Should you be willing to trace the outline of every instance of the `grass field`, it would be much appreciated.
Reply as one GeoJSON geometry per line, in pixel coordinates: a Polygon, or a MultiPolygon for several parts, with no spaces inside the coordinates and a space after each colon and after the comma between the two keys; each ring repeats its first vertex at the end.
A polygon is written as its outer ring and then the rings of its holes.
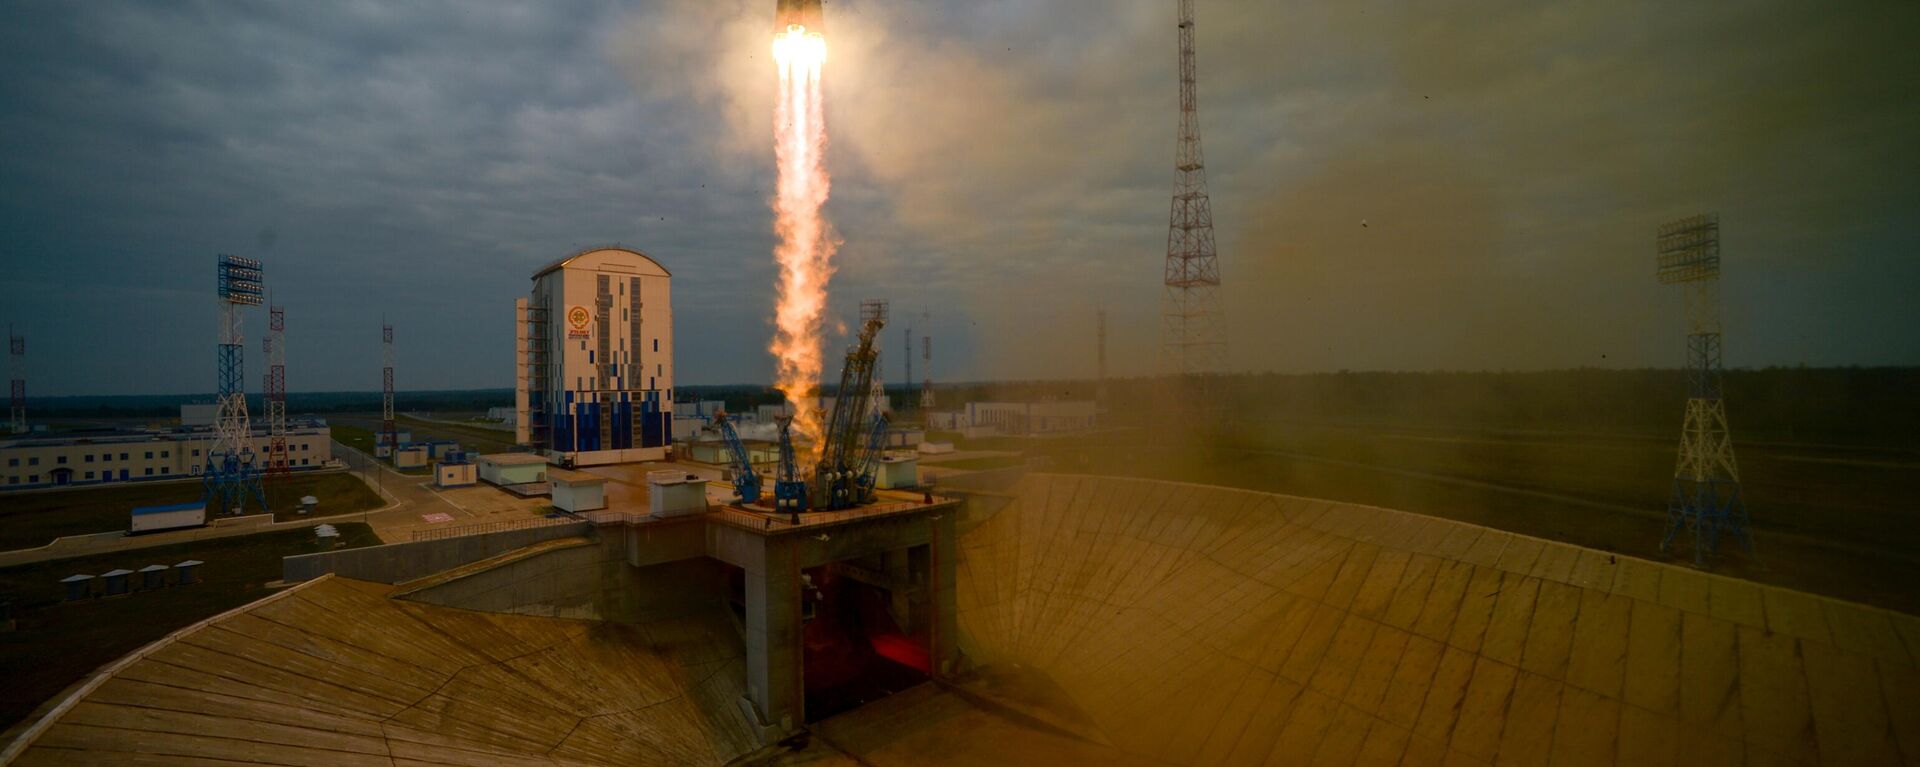
{"type": "MultiPolygon", "coordinates": [[[[283,556],[319,551],[319,545],[309,530],[215,539],[0,569],[0,597],[14,601],[18,629],[0,635],[0,639],[0,730],[25,716],[41,703],[103,665],[184,626],[267,595],[266,583],[280,579],[283,556]],[[202,560],[199,584],[66,604],[60,579],[74,573],[98,574],[117,567],[136,571],[150,564],[170,565],[188,559],[202,560]]],[[[337,524],[346,548],[380,544],[368,526],[356,523],[337,524]]]]}
{"type": "MultiPolygon", "coordinates": [[[[204,484],[190,481],[94,488],[11,495],[0,506],[0,551],[42,546],[61,536],[125,530],[129,524],[129,512],[133,507],[192,502],[205,497],[204,484]]],[[[339,472],[294,474],[284,483],[271,483],[266,486],[267,507],[276,511],[276,518],[288,519],[302,497],[311,495],[321,500],[316,514],[327,515],[355,512],[380,506],[383,502],[353,474],[339,472]]]]}
{"type": "Polygon", "coordinates": [[[371,430],[357,426],[343,424],[336,422],[329,422],[329,429],[334,440],[370,456],[375,454],[375,433],[371,430]]]}

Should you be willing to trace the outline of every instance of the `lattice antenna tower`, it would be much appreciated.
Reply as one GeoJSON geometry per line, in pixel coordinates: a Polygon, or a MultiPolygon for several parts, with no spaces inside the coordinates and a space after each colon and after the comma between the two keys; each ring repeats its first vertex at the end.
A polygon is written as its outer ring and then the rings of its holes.
{"type": "Polygon", "coordinates": [[[911,324],[911,316],[903,329],[903,358],[904,372],[903,401],[902,406],[903,410],[912,406],[913,374],[913,328],[911,324]]]}
{"type": "MultiPolygon", "coordinates": [[[[874,351],[875,356],[870,387],[871,395],[869,413],[881,413],[889,409],[889,401],[885,391],[885,384],[882,368],[883,356],[880,352],[880,346],[884,343],[883,339],[875,342],[874,351]]],[[[869,321],[877,320],[884,325],[890,318],[890,302],[886,299],[868,299],[862,301],[860,312],[862,325],[869,321]]]]}
{"type": "Polygon", "coordinates": [[[24,337],[13,333],[10,325],[9,332],[10,415],[9,424],[11,433],[20,434],[27,431],[26,414],[26,349],[24,337]]]}
{"type": "Polygon", "coordinates": [[[1207,186],[1198,115],[1194,32],[1195,28],[1194,0],[1178,0],[1179,76],[1180,119],[1176,153],[1177,179],[1171,201],[1170,221],[1164,273],[1162,365],[1172,375],[1183,378],[1223,372],[1225,351],[1216,294],[1221,282],[1216,255],[1214,227],[1207,186]]]}
{"type": "Polygon", "coordinates": [[[241,311],[244,307],[261,305],[263,296],[261,263],[255,260],[222,254],[217,263],[217,291],[220,320],[217,354],[218,391],[213,444],[207,453],[204,480],[207,491],[207,509],[214,514],[243,511],[248,495],[255,497],[263,511],[267,508],[252,442],[251,427],[244,388],[241,311]]]}
{"type": "Polygon", "coordinates": [[[1717,216],[1708,213],[1659,226],[1656,239],[1657,277],[1662,284],[1681,284],[1686,292],[1688,396],[1674,475],[1674,484],[1660,550],[1669,552],[1681,531],[1692,533],[1695,565],[1706,566],[1707,557],[1716,553],[1722,537],[1731,537],[1752,557],[1753,547],[1748,528],[1749,518],[1741,496],[1741,484],[1728,427],[1722,387],[1722,332],[1719,300],[1720,228],[1717,216]]]}
{"type": "Polygon", "coordinates": [[[1105,409],[1108,397],[1107,380],[1107,352],[1106,348],[1107,330],[1107,319],[1105,309],[1101,308],[1097,310],[1096,341],[1097,376],[1096,380],[1095,399],[1097,409],[1105,409]]]}
{"type": "Polygon", "coordinates": [[[398,449],[397,431],[395,419],[394,398],[394,338],[393,325],[383,323],[382,410],[382,423],[379,437],[380,443],[390,452],[398,449]]]}
{"type": "Polygon", "coordinates": [[[920,407],[924,410],[930,410],[935,407],[934,389],[931,377],[931,334],[922,334],[923,383],[920,395],[920,407]]]}
{"type": "Polygon", "coordinates": [[[266,411],[268,441],[265,458],[265,478],[268,483],[284,482],[291,474],[287,443],[284,333],[285,329],[284,308],[279,306],[269,306],[269,333],[263,340],[267,363],[263,384],[263,395],[266,411]]]}

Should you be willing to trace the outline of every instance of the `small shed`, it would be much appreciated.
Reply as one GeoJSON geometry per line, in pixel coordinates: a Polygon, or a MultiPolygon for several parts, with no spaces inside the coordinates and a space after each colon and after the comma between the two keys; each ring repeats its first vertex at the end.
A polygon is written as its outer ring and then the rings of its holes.
{"type": "Polygon", "coordinates": [[[442,459],[447,457],[449,453],[460,452],[460,447],[458,443],[454,441],[442,440],[437,440],[426,443],[431,457],[438,459],[442,459]]]}
{"type": "Polygon", "coordinates": [[[608,480],[604,477],[586,472],[556,468],[548,471],[548,478],[551,484],[551,497],[554,507],[562,511],[575,513],[606,508],[604,485],[608,480]]]}
{"type": "Polygon", "coordinates": [[[411,445],[402,448],[394,453],[393,464],[396,468],[417,468],[426,466],[430,457],[428,447],[424,445],[411,445]]]}
{"type": "Polygon", "coordinates": [[[78,601],[92,597],[92,584],[96,576],[89,574],[75,574],[61,580],[65,587],[65,595],[66,601],[78,601]]]}
{"type": "Polygon", "coordinates": [[[129,532],[135,534],[202,526],[206,521],[206,500],[185,503],[132,508],[129,532]]]}
{"type": "Polygon", "coordinates": [[[648,472],[650,515],[657,518],[703,513],[708,510],[706,494],[707,480],[695,475],[676,470],[662,470],[648,472]]]}
{"type": "Polygon", "coordinates": [[[204,563],[198,560],[186,560],[173,566],[178,573],[177,580],[177,585],[186,585],[199,582],[198,567],[204,563]]]}
{"type": "Polygon", "coordinates": [[[462,487],[476,484],[477,476],[477,469],[474,464],[462,462],[450,462],[444,461],[436,465],[435,474],[435,486],[443,488],[462,487]]]}
{"type": "Polygon", "coordinates": [[[727,464],[732,462],[731,450],[724,442],[716,441],[697,441],[688,443],[687,456],[690,461],[712,464],[727,464]]]}
{"type": "Polygon", "coordinates": [[[164,565],[153,564],[143,568],[138,572],[142,575],[141,588],[147,590],[162,588],[166,586],[166,573],[170,568],[164,565]]]}
{"type": "Polygon", "coordinates": [[[547,480],[548,463],[543,457],[530,453],[501,453],[481,455],[474,459],[479,479],[497,485],[515,485],[542,482],[547,480]]]}
{"type": "Polygon", "coordinates": [[[876,487],[883,489],[894,489],[914,487],[919,485],[916,457],[886,457],[879,460],[876,470],[876,487]]]}
{"type": "Polygon", "coordinates": [[[130,589],[130,577],[134,571],[126,569],[115,569],[105,573],[101,576],[104,582],[104,596],[117,596],[129,594],[130,589]]]}

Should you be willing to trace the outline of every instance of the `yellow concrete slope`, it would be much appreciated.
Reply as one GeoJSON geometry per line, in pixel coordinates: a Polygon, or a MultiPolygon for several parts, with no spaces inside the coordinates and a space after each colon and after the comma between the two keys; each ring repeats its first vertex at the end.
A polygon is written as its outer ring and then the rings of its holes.
{"type": "Polygon", "coordinates": [[[1033,475],[1020,480],[1015,501],[963,536],[959,595],[964,646],[976,661],[1037,668],[1072,697],[1108,741],[1129,754],[1176,764],[1920,764],[1920,622],[1910,616],[1412,514],[1266,494],[1139,480],[1033,475]]]}
{"type": "Polygon", "coordinates": [[[284,765],[722,764],[756,747],[736,702],[745,686],[740,642],[721,612],[634,627],[450,609],[387,598],[393,587],[328,577],[196,627],[103,674],[100,683],[54,717],[14,764],[39,765],[266,763],[284,765]]]}

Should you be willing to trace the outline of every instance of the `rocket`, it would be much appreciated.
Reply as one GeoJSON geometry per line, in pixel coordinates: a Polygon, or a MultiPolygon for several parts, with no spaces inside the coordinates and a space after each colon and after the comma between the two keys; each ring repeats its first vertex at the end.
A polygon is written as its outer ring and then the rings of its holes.
{"type": "Polygon", "coordinates": [[[806,32],[814,34],[824,34],[824,18],[822,0],[776,0],[775,34],[786,32],[790,26],[798,25],[804,28],[806,32]]]}

